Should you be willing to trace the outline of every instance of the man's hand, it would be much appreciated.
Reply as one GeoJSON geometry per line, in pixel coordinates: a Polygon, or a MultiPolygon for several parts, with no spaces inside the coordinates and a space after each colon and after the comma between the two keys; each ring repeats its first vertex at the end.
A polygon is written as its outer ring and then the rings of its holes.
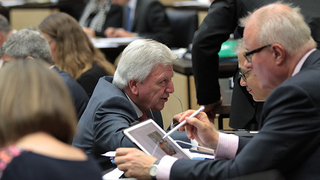
{"type": "Polygon", "coordinates": [[[218,105],[222,104],[222,100],[221,99],[211,104],[206,105],[202,105],[205,107],[204,112],[206,112],[206,113],[208,117],[211,122],[214,122],[215,116],[214,108],[218,105]]]}
{"type": "Polygon", "coordinates": [[[116,28],[110,27],[106,29],[104,33],[105,33],[105,36],[109,38],[116,37],[134,37],[134,33],[130,32],[127,31],[121,28],[116,28]]]}
{"type": "Polygon", "coordinates": [[[114,160],[119,170],[124,171],[125,177],[132,178],[143,179],[147,180],[151,178],[149,174],[149,170],[152,164],[158,159],[154,158],[156,157],[150,156],[139,150],[135,148],[118,148],[116,151],[116,155],[114,160]]]}
{"type": "Polygon", "coordinates": [[[180,114],[176,114],[173,118],[172,124],[172,128],[173,128],[177,125],[179,124],[179,120],[183,114],[184,113],[178,113],[180,114]]]}
{"type": "Polygon", "coordinates": [[[94,30],[90,28],[85,27],[83,28],[84,32],[89,36],[87,37],[94,38],[95,36],[95,31],[94,30]]]}
{"type": "Polygon", "coordinates": [[[187,124],[179,128],[179,130],[186,130],[186,133],[189,139],[194,139],[198,142],[200,146],[204,146],[212,149],[216,149],[218,143],[219,137],[219,132],[215,130],[210,122],[206,113],[202,112],[201,112],[193,118],[189,118],[189,116],[195,112],[194,110],[189,110],[185,112],[184,112],[180,119],[179,118],[179,122],[181,122],[186,119],[187,123],[187,124]]]}

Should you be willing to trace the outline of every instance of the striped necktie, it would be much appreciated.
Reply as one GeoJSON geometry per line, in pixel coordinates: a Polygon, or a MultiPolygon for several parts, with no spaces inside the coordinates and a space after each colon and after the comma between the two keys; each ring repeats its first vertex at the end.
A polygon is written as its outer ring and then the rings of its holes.
{"type": "Polygon", "coordinates": [[[132,28],[131,12],[131,9],[128,5],[126,6],[127,12],[126,16],[127,14],[126,19],[127,20],[126,25],[127,25],[126,30],[131,32],[132,28]]]}

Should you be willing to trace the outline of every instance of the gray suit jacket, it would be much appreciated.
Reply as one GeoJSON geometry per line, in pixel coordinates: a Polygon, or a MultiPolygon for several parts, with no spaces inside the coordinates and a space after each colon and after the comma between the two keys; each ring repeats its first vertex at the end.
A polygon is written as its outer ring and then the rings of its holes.
{"type": "Polygon", "coordinates": [[[275,89],[269,96],[264,105],[259,133],[254,136],[250,141],[240,138],[239,150],[235,158],[231,160],[197,161],[193,161],[179,160],[175,162],[171,170],[170,179],[182,179],[186,180],[191,179],[220,179],[222,180],[275,169],[279,171],[286,179],[294,180],[309,179],[319,179],[320,175],[319,169],[320,165],[320,95],[319,91],[320,87],[320,51],[318,50],[311,54],[303,65],[300,72],[294,76],[288,79],[275,89]]]}
{"type": "MultiPolygon", "coordinates": [[[[124,92],[111,83],[113,78],[109,76],[103,76],[99,81],[88,104],[86,109],[81,118],[78,124],[78,134],[74,137],[73,144],[75,146],[85,150],[86,154],[94,156],[99,162],[102,168],[105,170],[113,166],[112,165],[109,158],[100,155],[108,151],[113,151],[120,147],[135,147],[131,141],[124,136],[122,130],[130,126],[135,123],[139,122],[136,112],[124,92]]],[[[171,137],[189,142],[185,132],[176,132],[171,137]]],[[[161,112],[159,111],[153,113],[154,119],[162,128],[163,126],[161,112]]],[[[152,116],[147,114],[148,117],[153,119],[152,116]]]]}

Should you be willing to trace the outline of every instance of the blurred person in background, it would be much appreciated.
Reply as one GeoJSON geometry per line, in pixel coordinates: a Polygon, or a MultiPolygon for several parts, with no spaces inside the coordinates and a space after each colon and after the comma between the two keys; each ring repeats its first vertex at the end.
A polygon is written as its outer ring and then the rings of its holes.
{"type": "Polygon", "coordinates": [[[72,179],[85,180],[102,180],[101,176],[99,166],[81,150],[71,146],[70,143],[75,133],[77,121],[76,116],[69,93],[65,85],[55,71],[49,70],[50,65],[42,61],[30,59],[28,60],[23,59],[8,63],[0,70],[0,112],[1,116],[0,121],[0,178],[3,180],[44,180],[68,180],[72,179]]]}
{"type": "Polygon", "coordinates": [[[43,20],[39,26],[40,31],[49,43],[53,59],[55,61],[55,65],[60,69],[65,71],[71,75],[85,90],[90,98],[96,85],[100,77],[108,75],[113,75],[115,71],[115,67],[107,60],[102,52],[94,47],[92,43],[89,38],[75,19],[69,15],[65,13],[56,13],[49,16],[43,20]]]}
{"type": "Polygon", "coordinates": [[[118,28],[112,27],[107,28],[105,32],[106,37],[132,37],[137,36],[149,39],[152,39],[169,46],[173,38],[172,34],[172,30],[167,17],[164,6],[160,2],[156,0],[112,0],[112,3],[122,6],[124,9],[123,21],[122,28],[118,28]]]}
{"type": "Polygon", "coordinates": [[[0,48],[4,42],[16,31],[12,29],[7,19],[7,18],[0,14],[0,48]]]}
{"type": "Polygon", "coordinates": [[[104,31],[109,27],[122,27],[122,7],[111,3],[111,0],[89,0],[86,5],[79,20],[79,24],[83,27],[84,31],[91,37],[99,36],[103,37],[105,36],[104,31]]]}
{"type": "Polygon", "coordinates": [[[48,42],[46,40],[38,31],[30,29],[23,29],[18,31],[9,38],[3,45],[0,50],[0,56],[2,56],[3,62],[5,64],[8,62],[18,59],[23,59],[32,58],[44,61],[51,65],[50,68],[58,72],[60,76],[67,86],[73,101],[77,113],[77,117],[79,120],[86,107],[89,100],[89,98],[86,93],[84,89],[66,72],[59,69],[54,65],[54,61],[52,59],[50,50],[48,42]]]}

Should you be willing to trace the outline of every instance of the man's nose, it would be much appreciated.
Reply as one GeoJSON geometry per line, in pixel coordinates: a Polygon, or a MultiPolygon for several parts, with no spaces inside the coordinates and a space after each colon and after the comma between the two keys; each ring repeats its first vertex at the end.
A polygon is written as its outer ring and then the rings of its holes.
{"type": "Polygon", "coordinates": [[[175,92],[174,91],[174,86],[172,81],[170,81],[167,88],[166,87],[166,92],[171,93],[175,92]]]}
{"type": "Polygon", "coordinates": [[[248,84],[242,79],[244,78],[240,77],[240,85],[244,87],[248,84]]]}
{"type": "Polygon", "coordinates": [[[252,62],[248,62],[246,59],[244,62],[244,67],[247,69],[252,69],[252,62]]]}

